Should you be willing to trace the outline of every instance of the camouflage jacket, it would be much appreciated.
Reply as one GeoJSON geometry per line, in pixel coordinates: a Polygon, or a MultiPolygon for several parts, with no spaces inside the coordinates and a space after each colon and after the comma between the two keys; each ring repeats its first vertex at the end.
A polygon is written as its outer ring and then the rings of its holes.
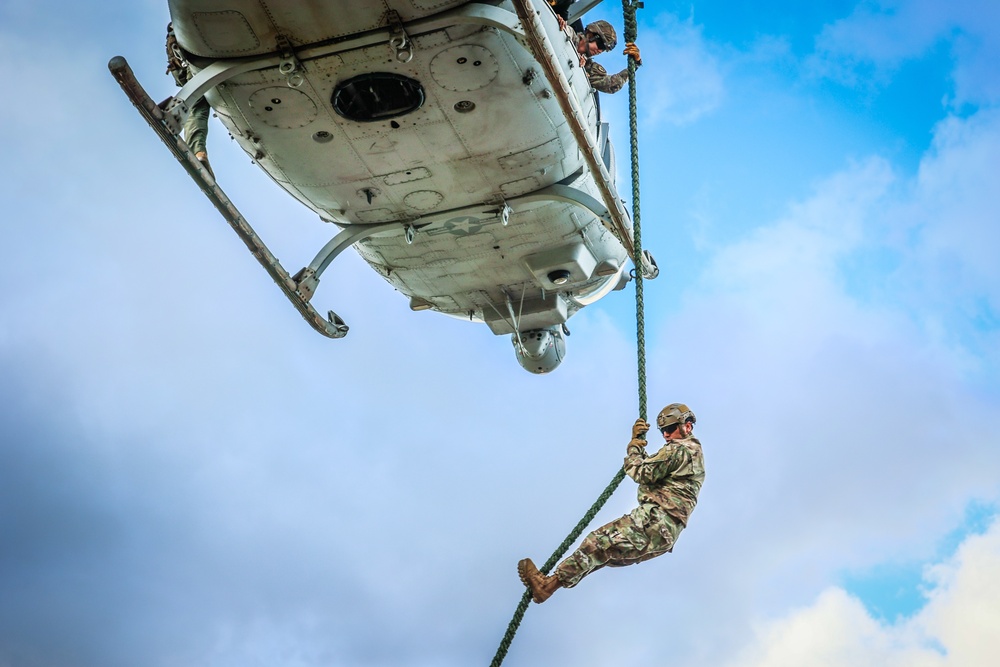
{"type": "Polygon", "coordinates": [[[667,442],[655,455],[647,455],[644,449],[630,443],[624,465],[625,473],[638,483],[638,499],[640,504],[650,503],[658,506],[684,527],[696,504],[698,495],[705,477],[704,459],[700,442],[692,436],[667,442]]]}
{"type": "Polygon", "coordinates": [[[608,94],[617,92],[628,82],[629,74],[627,68],[616,74],[608,75],[606,69],[592,58],[587,60],[584,69],[587,74],[591,86],[596,90],[608,94]]]}
{"type": "MultiPolygon", "coordinates": [[[[616,74],[609,75],[604,67],[598,63],[592,58],[588,58],[583,68],[587,75],[591,87],[600,92],[611,94],[619,91],[628,81],[629,76],[627,68],[616,74]]],[[[584,37],[584,33],[579,33],[567,26],[564,31],[570,38],[572,44],[577,46],[584,37]]]]}

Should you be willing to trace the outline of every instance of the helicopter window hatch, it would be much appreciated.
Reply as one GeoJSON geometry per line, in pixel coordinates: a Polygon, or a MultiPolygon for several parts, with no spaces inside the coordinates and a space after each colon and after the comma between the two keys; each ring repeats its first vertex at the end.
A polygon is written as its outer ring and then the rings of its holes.
{"type": "Polygon", "coordinates": [[[331,100],[333,107],[338,114],[351,120],[362,122],[374,122],[405,115],[421,107],[425,99],[424,89],[419,81],[393,73],[367,73],[344,81],[335,88],[331,100]]]}

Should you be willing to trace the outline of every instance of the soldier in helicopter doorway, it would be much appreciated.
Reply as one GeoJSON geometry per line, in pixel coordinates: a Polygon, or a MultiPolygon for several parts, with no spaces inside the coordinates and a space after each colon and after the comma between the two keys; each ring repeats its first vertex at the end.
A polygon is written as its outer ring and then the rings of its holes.
{"type": "MultiPolygon", "coordinates": [[[[596,55],[613,50],[617,43],[617,35],[612,25],[606,21],[600,20],[588,24],[581,34],[568,25],[561,16],[557,16],[560,27],[576,45],[581,67],[585,70],[592,88],[603,93],[614,93],[620,90],[628,80],[628,68],[610,76],[604,67],[593,59],[596,55]]],[[[623,54],[634,57],[637,66],[641,66],[641,56],[637,46],[631,42],[626,44],[623,54]]]]}

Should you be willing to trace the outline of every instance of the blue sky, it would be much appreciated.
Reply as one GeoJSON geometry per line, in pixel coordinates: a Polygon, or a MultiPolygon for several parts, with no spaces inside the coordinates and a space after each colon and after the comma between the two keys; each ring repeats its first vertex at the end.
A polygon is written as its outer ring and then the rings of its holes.
{"type": "MultiPolygon", "coordinates": [[[[123,54],[156,99],[174,91],[162,61],[165,2],[109,2],[97,7],[43,0],[0,4],[0,50],[17,94],[0,107],[0,135],[7,154],[0,186],[6,255],[0,271],[0,660],[3,667],[461,665],[489,663],[521,593],[514,566],[524,556],[545,560],[617,471],[636,411],[633,302],[627,289],[574,316],[567,361],[550,376],[532,377],[515,364],[509,342],[467,322],[416,312],[351,252],[327,271],[316,300],[344,315],[353,329],[343,341],[324,340],[306,326],[129,105],[106,70],[110,57],[123,54]]],[[[643,240],[663,270],[645,289],[650,406],[683,400],[695,409],[709,473],[699,504],[674,553],[633,568],[603,571],[529,611],[505,664],[775,667],[791,664],[963,667],[993,664],[1000,621],[1000,262],[1000,4],[911,0],[891,2],[647,2],[639,17],[643,240]]],[[[305,265],[328,239],[329,229],[276,189],[214,123],[209,145],[218,179],[287,267],[305,265]]],[[[622,186],[627,172],[626,95],[601,103],[614,125],[622,186]]],[[[594,522],[608,521],[633,507],[635,489],[624,483],[594,522]]],[[[617,3],[594,10],[620,26],[617,3]]],[[[612,72],[625,62],[611,54],[601,57],[612,72]]]]}

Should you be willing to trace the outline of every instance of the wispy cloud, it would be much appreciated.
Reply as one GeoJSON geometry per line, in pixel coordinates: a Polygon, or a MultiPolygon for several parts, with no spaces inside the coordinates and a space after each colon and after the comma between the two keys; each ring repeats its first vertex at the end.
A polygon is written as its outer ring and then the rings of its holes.
{"type": "Polygon", "coordinates": [[[689,19],[682,20],[671,14],[663,13],[658,18],[653,29],[644,31],[640,45],[647,66],[641,71],[643,88],[640,112],[649,124],[666,123],[677,125],[689,124],[718,107],[725,95],[725,82],[721,61],[712,51],[710,44],[704,39],[701,29],[689,19]]]}
{"type": "Polygon", "coordinates": [[[955,85],[954,104],[990,104],[1000,101],[1000,75],[993,66],[1000,58],[1000,11],[995,3],[984,3],[973,0],[943,3],[932,0],[891,0],[887,2],[861,2],[849,17],[833,22],[816,39],[816,54],[810,64],[814,72],[837,79],[848,85],[884,84],[894,70],[907,60],[919,58],[938,44],[948,44],[954,60],[953,76],[955,85]]]}

